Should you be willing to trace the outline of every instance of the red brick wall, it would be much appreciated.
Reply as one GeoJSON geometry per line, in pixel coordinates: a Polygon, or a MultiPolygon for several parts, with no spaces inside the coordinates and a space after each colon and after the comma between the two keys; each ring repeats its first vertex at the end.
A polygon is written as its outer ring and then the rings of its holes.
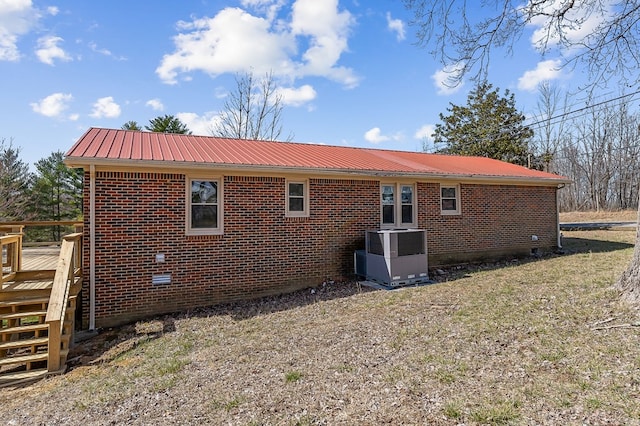
{"type": "Polygon", "coordinates": [[[519,255],[530,254],[532,249],[547,250],[557,245],[557,216],[555,187],[539,187],[496,185],[460,185],[461,207],[461,215],[440,215],[440,184],[421,183],[418,190],[420,210],[419,226],[429,231],[427,235],[430,265],[457,263],[470,260],[493,259],[507,255],[519,255]],[[538,236],[538,241],[532,241],[532,235],[538,236]]]}
{"type": "MultiPolygon", "coordinates": [[[[339,280],[351,273],[353,266],[353,251],[364,245],[364,231],[378,226],[378,208],[360,208],[377,205],[379,186],[377,181],[310,179],[310,216],[306,218],[286,218],[284,208],[285,182],[283,178],[257,177],[224,177],[224,236],[185,236],[185,175],[145,173],[96,173],[96,326],[115,324],[158,313],[174,311],[263,295],[274,294],[317,285],[328,279],[339,280]],[[167,285],[152,285],[151,280],[153,274],[171,274],[172,282],[167,285]],[[165,263],[155,263],[156,253],[165,253],[165,263]]],[[[85,218],[89,218],[88,195],[85,199],[85,218]]],[[[88,301],[84,305],[85,318],[88,318],[88,301]]]]}
{"type": "MultiPolygon", "coordinates": [[[[157,314],[289,291],[320,284],[324,281],[349,278],[353,270],[353,252],[364,247],[364,230],[379,228],[379,181],[310,179],[310,216],[305,218],[285,218],[285,178],[224,176],[224,235],[208,236],[185,236],[185,176],[181,174],[150,173],[98,172],[96,176],[95,255],[96,323],[98,327],[114,325],[157,314]],[[153,274],[171,274],[171,284],[152,285],[153,274]],[[157,263],[155,257],[159,253],[165,254],[165,262],[157,263]]],[[[439,185],[419,183],[418,187],[419,226],[427,229],[430,262],[462,260],[461,253],[498,254],[532,249],[531,234],[541,238],[534,246],[551,247],[556,243],[555,188],[472,185],[461,185],[462,216],[440,216],[439,185]]],[[[89,246],[90,234],[85,239],[85,288],[83,292],[83,315],[86,327],[88,318],[89,246]]],[[[89,192],[85,189],[85,232],[89,233],[89,192]]]]}

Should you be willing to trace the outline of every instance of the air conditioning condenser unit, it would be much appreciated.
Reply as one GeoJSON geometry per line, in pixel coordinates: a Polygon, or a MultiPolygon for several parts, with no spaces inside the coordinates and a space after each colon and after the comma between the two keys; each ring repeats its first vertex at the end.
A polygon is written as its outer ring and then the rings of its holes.
{"type": "Polygon", "coordinates": [[[427,246],[426,231],[421,229],[387,229],[367,231],[365,235],[365,267],[360,269],[366,269],[365,276],[367,280],[386,286],[395,287],[425,283],[429,283],[427,246]]]}

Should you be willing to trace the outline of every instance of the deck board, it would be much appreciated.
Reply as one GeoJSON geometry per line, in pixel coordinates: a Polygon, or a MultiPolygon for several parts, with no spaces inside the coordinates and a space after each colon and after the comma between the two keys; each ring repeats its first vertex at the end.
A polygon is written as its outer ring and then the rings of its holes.
{"type": "MultiPolygon", "coordinates": [[[[60,252],[60,246],[48,246],[44,247],[23,247],[22,256],[22,271],[55,270],[60,252]]],[[[6,291],[19,290],[41,290],[50,288],[52,284],[52,280],[28,280],[30,281],[9,282],[5,283],[2,290],[6,291]]]]}
{"type": "Polygon", "coordinates": [[[56,268],[58,259],[60,252],[60,246],[48,246],[46,247],[23,247],[22,268],[24,270],[48,270],[56,268]]]}

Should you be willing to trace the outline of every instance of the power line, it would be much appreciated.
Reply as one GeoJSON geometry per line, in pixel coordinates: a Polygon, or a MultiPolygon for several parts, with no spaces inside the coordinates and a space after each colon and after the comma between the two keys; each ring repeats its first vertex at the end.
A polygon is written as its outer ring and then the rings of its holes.
{"type": "MultiPolygon", "coordinates": [[[[640,94],[640,90],[638,90],[633,92],[595,103],[590,105],[586,105],[582,107],[555,115],[548,118],[538,120],[528,124],[524,123],[523,124],[535,131],[543,128],[548,125],[554,126],[559,123],[564,119],[571,116],[572,119],[580,118],[590,113],[593,109],[598,108],[613,102],[622,101],[619,105],[622,105],[626,102],[631,102],[639,99],[634,99],[633,97],[640,94]]],[[[436,143],[432,143],[431,147],[424,146],[423,149],[427,152],[437,152],[438,149],[436,143]]],[[[611,149],[615,151],[632,148],[632,149],[637,147],[639,145],[628,145],[625,147],[614,147],[611,149]]],[[[576,141],[572,143],[565,143],[564,148],[577,145],[580,141],[576,141]]],[[[588,153],[575,153],[579,155],[588,153]]]]}
{"type": "Polygon", "coordinates": [[[606,104],[617,101],[633,96],[640,94],[640,90],[634,92],[596,103],[592,105],[587,105],[581,108],[575,110],[564,112],[563,113],[528,124],[525,124],[529,127],[540,126],[540,128],[543,124],[551,122],[553,120],[558,120],[569,116],[577,113],[587,111],[606,104]]]}

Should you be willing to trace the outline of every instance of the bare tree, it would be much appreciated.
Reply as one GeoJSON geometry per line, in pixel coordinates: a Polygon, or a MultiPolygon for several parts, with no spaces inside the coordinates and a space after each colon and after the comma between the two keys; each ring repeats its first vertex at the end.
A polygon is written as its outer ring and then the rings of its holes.
{"type": "MultiPolygon", "coordinates": [[[[452,71],[450,84],[458,84],[465,75],[472,75],[486,81],[492,48],[503,48],[509,52],[528,26],[535,23],[539,28],[535,42],[541,54],[547,53],[557,48],[562,50],[562,66],[586,65],[591,77],[591,87],[602,84],[614,77],[635,86],[640,80],[640,7],[640,0],[615,1],[605,0],[529,0],[523,4],[521,0],[489,0],[482,2],[483,11],[489,15],[475,13],[479,4],[465,0],[404,0],[406,6],[414,12],[414,24],[418,29],[418,39],[423,46],[433,45],[432,54],[452,71]],[[587,24],[592,30],[580,32],[587,24]],[[487,12],[492,7],[492,13],[487,12]]],[[[640,301],[640,224],[633,259],[627,270],[619,279],[618,286],[635,301],[640,301]]],[[[640,201],[638,215],[640,220],[640,201]]]]}
{"type": "Polygon", "coordinates": [[[561,140],[565,133],[567,125],[567,119],[568,105],[566,97],[562,98],[559,88],[551,86],[547,81],[538,86],[539,94],[536,110],[533,115],[533,123],[534,136],[532,150],[543,164],[542,169],[546,171],[555,171],[556,167],[554,160],[559,149],[561,140]]]}
{"type": "Polygon", "coordinates": [[[624,94],[614,102],[608,102],[595,108],[586,108],[570,119],[566,119],[567,114],[560,114],[551,119],[536,122],[539,138],[544,139],[548,128],[564,123],[552,164],[552,171],[570,177],[574,183],[559,193],[561,210],[604,209],[636,208],[638,199],[638,187],[636,183],[640,180],[640,144],[636,141],[640,140],[640,116],[630,111],[631,100],[624,94]]]}
{"type": "Polygon", "coordinates": [[[640,182],[640,142],[640,116],[630,112],[629,102],[624,102],[614,113],[612,118],[611,135],[615,142],[615,146],[612,159],[613,173],[613,183],[612,187],[611,208],[628,209],[634,206],[639,196],[639,188],[636,182],[640,182]]]}
{"type": "Polygon", "coordinates": [[[610,113],[606,109],[602,111],[592,111],[584,126],[576,126],[578,139],[582,145],[582,150],[585,161],[582,162],[583,170],[588,182],[588,193],[590,197],[590,209],[598,211],[604,209],[607,204],[609,184],[612,176],[611,164],[612,154],[612,140],[608,131],[610,126],[610,113]]]}
{"type": "Polygon", "coordinates": [[[478,3],[465,0],[404,0],[405,5],[414,13],[413,25],[418,29],[417,36],[421,46],[430,48],[432,53],[450,72],[450,84],[457,85],[465,75],[486,80],[492,48],[501,48],[511,53],[516,42],[531,24],[538,26],[536,45],[542,55],[557,49],[563,49],[563,66],[571,66],[581,63],[587,66],[594,84],[605,83],[609,77],[628,78],[630,83],[637,83],[639,78],[637,71],[640,67],[640,39],[637,35],[640,28],[640,2],[636,0],[621,1],[599,0],[530,0],[524,3],[520,0],[487,0],[482,2],[482,13],[478,13],[478,3]],[[592,28],[588,33],[579,31],[588,25],[592,28]]]}
{"type": "MultiPolygon", "coordinates": [[[[252,71],[236,76],[236,89],[229,93],[218,122],[210,132],[213,136],[255,140],[279,140],[282,132],[281,118],[283,108],[282,95],[278,93],[275,81],[272,73],[267,73],[261,80],[257,81],[252,71]]],[[[286,141],[292,140],[292,135],[288,135],[286,141]]]]}
{"type": "Polygon", "coordinates": [[[572,178],[572,183],[562,190],[559,194],[560,209],[563,211],[573,211],[582,210],[585,205],[584,188],[586,187],[584,175],[581,172],[581,165],[579,161],[583,152],[578,148],[577,138],[569,132],[560,142],[558,153],[555,158],[556,172],[562,175],[572,178]]]}

